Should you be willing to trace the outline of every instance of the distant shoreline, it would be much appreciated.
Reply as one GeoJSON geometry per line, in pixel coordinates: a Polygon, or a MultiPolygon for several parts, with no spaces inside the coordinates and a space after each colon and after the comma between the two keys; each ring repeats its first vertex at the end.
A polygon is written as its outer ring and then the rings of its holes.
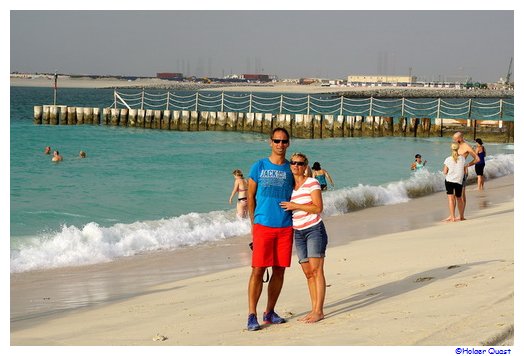
{"type": "MultiPolygon", "coordinates": [[[[317,84],[303,85],[282,83],[252,84],[240,83],[236,85],[191,83],[183,82],[173,82],[157,79],[140,79],[132,81],[113,79],[71,78],[67,77],[58,77],[58,88],[127,89],[141,89],[190,90],[254,92],[296,93],[311,94],[328,94],[351,97],[428,97],[457,98],[513,98],[514,90],[475,89],[471,90],[465,89],[435,88],[393,87],[324,87],[317,84]]],[[[53,87],[53,82],[51,78],[42,77],[32,78],[10,77],[10,87],[53,87]]]]}

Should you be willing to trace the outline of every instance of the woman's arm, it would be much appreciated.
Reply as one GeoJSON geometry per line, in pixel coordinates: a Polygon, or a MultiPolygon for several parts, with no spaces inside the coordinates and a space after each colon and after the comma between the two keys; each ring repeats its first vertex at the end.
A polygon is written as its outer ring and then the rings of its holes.
{"type": "Polygon", "coordinates": [[[234,196],[238,190],[239,183],[238,180],[235,179],[235,180],[232,192],[229,199],[229,204],[232,204],[232,200],[234,196]]]}
{"type": "Polygon", "coordinates": [[[326,176],[333,187],[335,185],[332,178],[326,170],[324,170],[324,172],[326,176]]]}
{"type": "Polygon", "coordinates": [[[312,202],[311,204],[299,204],[291,202],[281,202],[280,205],[283,209],[288,211],[293,210],[299,210],[310,213],[317,214],[321,213],[323,210],[323,202],[322,197],[321,190],[318,189],[311,192],[311,196],[312,202]]]}
{"type": "Polygon", "coordinates": [[[257,186],[257,184],[253,179],[249,178],[248,183],[247,200],[248,210],[249,218],[250,216],[251,225],[253,225],[254,219],[254,213],[256,205],[256,199],[255,201],[257,186]]]}

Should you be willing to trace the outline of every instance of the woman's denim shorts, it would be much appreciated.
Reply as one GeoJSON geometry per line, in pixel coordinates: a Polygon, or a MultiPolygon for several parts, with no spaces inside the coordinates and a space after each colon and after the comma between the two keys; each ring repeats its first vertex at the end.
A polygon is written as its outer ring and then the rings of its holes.
{"type": "Polygon", "coordinates": [[[328,241],[328,237],[326,231],[323,221],[307,229],[299,230],[294,230],[294,235],[295,245],[299,261],[299,263],[303,263],[308,262],[308,258],[314,257],[315,258],[321,258],[325,257],[325,253],[328,241]]]}

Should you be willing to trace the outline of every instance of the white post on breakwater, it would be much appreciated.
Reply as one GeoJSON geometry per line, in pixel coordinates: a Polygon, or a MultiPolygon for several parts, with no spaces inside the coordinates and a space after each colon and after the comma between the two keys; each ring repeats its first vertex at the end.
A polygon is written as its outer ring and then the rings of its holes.
{"type": "MultiPolygon", "coordinates": [[[[473,99],[465,100],[460,104],[439,97],[427,102],[411,101],[403,97],[391,100],[370,97],[360,99],[341,96],[335,98],[317,97],[305,94],[301,97],[289,97],[283,94],[271,98],[272,103],[260,102],[255,94],[225,97],[225,91],[217,95],[206,95],[201,98],[198,92],[188,96],[174,93],[145,95],[145,89],[140,93],[114,92],[112,106],[115,111],[110,121],[108,112],[104,111],[102,124],[134,127],[134,114],[126,114],[131,108],[144,107],[155,110],[155,118],[153,122],[151,110],[147,116],[140,108],[136,120],[136,127],[157,128],[177,130],[204,130],[249,131],[265,133],[276,125],[286,125],[278,115],[291,115],[288,129],[299,137],[325,137],[354,136],[353,130],[360,136],[372,135],[397,134],[406,135],[406,127],[416,138],[420,134],[430,136],[432,132],[438,136],[446,135],[453,126],[462,126],[464,133],[475,135],[476,127],[469,124],[472,120],[482,120],[481,128],[494,126],[490,122],[502,123],[497,134],[505,133],[510,141],[514,127],[501,120],[509,116],[509,120],[513,119],[512,102],[499,99],[490,103],[473,99]],[[342,128],[333,122],[332,114],[349,117],[359,117],[358,122],[352,126],[353,121],[342,119],[342,128]],[[422,126],[415,121],[406,125],[405,115],[416,118],[417,114],[430,116],[422,119],[422,126]],[[180,123],[178,110],[192,111],[188,117],[184,114],[180,123]],[[377,128],[376,116],[391,115],[390,121],[379,119],[377,128]],[[440,125],[431,126],[430,118],[435,118],[440,125]],[[165,108],[158,118],[156,111],[159,107],[165,108]],[[393,125],[394,117],[399,117],[399,125],[393,125]],[[296,120],[305,113],[306,121],[296,120]],[[466,126],[462,123],[465,118],[469,122],[466,126]],[[444,127],[444,122],[449,123],[449,127],[444,127]],[[220,120],[213,119],[218,115],[220,120]],[[121,107],[117,108],[120,100],[121,107]],[[171,114],[168,109],[174,110],[171,114]],[[447,119],[441,120],[444,115],[447,119]]],[[[89,109],[63,107],[63,113],[67,113],[67,120],[59,120],[58,124],[99,124],[89,109]]],[[[50,110],[50,105],[41,109],[35,106],[34,117],[35,124],[56,124],[56,110],[50,110]]],[[[497,135],[489,131],[481,130],[484,135],[492,137],[497,135]]]]}
{"type": "Polygon", "coordinates": [[[57,98],[57,80],[58,76],[56,71],[55,70],[54,77],[54,96],[53,105],[56,106],[57,98]]]}

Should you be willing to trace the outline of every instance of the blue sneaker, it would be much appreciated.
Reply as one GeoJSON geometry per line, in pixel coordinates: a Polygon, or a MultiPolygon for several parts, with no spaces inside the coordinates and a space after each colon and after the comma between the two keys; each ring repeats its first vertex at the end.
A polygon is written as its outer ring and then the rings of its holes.
{"type": "Polygon", "coordinates": [[[261,328],[257,320],[256,314],[251,314],[248,316],[248,320],[247,327],[248,331],[253,331],[260,330],[261,328]]]}
{"type": "Polygon", "coordinates": [[[287,321],[281,317],[273,310],[263,314],[263,320],[264,324],[279,324],[284,323],[287,321]]]}

